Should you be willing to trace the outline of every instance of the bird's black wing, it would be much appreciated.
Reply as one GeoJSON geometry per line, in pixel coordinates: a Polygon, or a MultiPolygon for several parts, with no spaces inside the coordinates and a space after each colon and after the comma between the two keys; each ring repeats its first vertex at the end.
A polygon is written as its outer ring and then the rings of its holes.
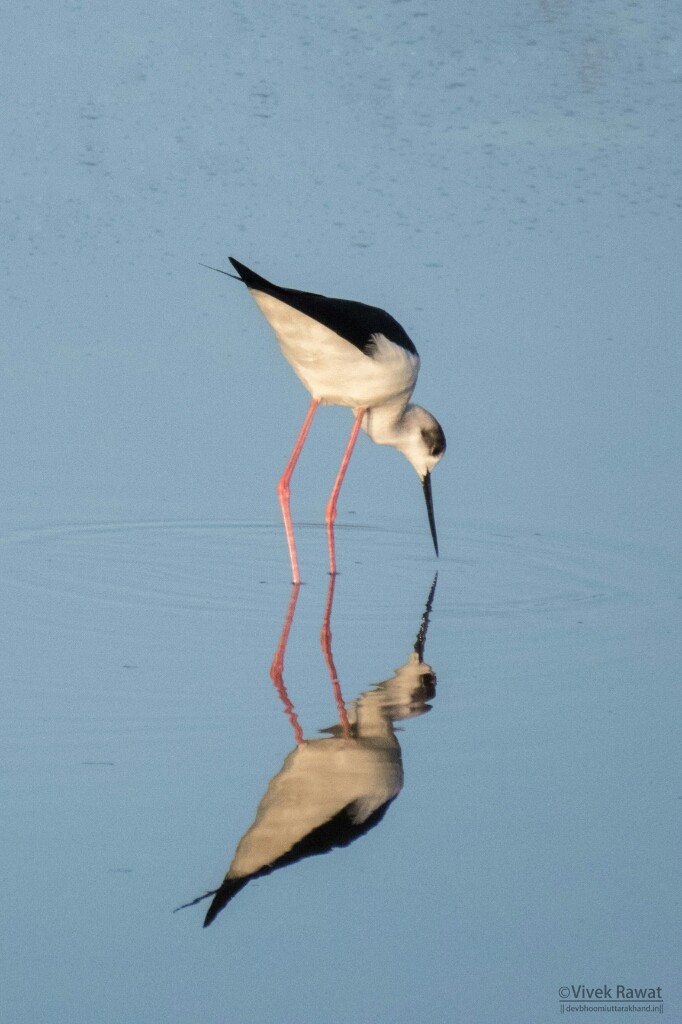
{"type": "Polygon", "coordinates": [[[375,810],[366,819],[357,822],[355,804],[351,804],[297,842],[291,849],[271,863],[265,865],[251,874],[238,878],[226,878],[218,889],[205,895],[214,897],[208,910],[203,927],[209,926],[219,913],[230,901],[249,881],[266,876],[277,870],[312,856],[326,854],[335,848],[348,846],[354,841],[367,833],[381,821],[394,798],[392,798],[375,810]]]}
{"type": "Polygon", "coordinates": [[[328,297],[318,294],[275,285],[230,256],[231,263],[249,289],[262,292],[279,300],[322,324],[352,344],[368,356],[372,356],[374,349],[373,335],[380,334],[412,354],[417,355],[417,350],[403,327],[386,311],[359,302],[328,297]]]}

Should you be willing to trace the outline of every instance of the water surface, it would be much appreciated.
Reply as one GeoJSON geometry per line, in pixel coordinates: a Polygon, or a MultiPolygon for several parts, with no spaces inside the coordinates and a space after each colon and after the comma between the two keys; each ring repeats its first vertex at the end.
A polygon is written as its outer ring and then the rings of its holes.
{"type": "Polygon", "coordinates": [[[34,4],[13,8],[0,41],[2,230],[0,602],[3,626],[0,778],[4,875],[0,1015],[15,1024],[141,1021],[339,1022],[548,1021],[561,1016],[560,990],[567,986],[662,987],[666,1015],[680,1016],[679,943],[680,386],[680,5],[655,2],[402,3],[290,4],[34,4]],[[308,404],[246,290],[198,264],[224,265],[229,254],[282,284],[381,305],[402,323],[423,357],[415,398],[443,422],[449,451],[432,478],[441,556],[435,564],[418,479],[403,458],[360,437],[339,502],[338,576],[325,642],[320,641],[328,595],[323,511],[352,422],[347,410],[321,409],[292,482],[303,579],[282,664],[272,671],[291,597],[289,564],[274,491],[308,404]],[[267,795],[292,784],[301,735],[312,751],[378,755],[356,778],[352,811],[316,839],[330,847],[249,880],[204,930],[207,903],[172,911],[220,885],[267,795]],[[439,574],[419,674],[403,691],[436,568],[439,574]],[[373,722],[373,739],[358,735],[360,717],[373,722]]]}

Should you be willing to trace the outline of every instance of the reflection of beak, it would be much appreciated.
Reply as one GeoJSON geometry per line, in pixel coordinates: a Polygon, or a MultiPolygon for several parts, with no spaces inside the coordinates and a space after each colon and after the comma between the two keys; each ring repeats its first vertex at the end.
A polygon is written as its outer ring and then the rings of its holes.
{"type": "Polygon", "coordinates": [[[426,503],[430,528],[436,554],[438,557],[438,545],[433,507],[431,485],[430,472],[428,470],[422,480],[423,489],[426,503]]]}

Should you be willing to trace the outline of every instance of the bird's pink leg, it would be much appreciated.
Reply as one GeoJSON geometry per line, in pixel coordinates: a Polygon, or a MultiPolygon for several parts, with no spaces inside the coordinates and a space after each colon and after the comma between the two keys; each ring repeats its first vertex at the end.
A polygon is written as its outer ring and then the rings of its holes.
{"type": "Polygon", "coordinates": [[[360,409],[356,415],[354,424],[329,500],[326,507],[326,523],[329,552],[330,574],[336,575],[336,563],[334,533],[334,525],[336,514],[338,497],[361,426],[366,409],[360,409]]]}
{"type": "Polygon", "coordinates": [[[339,718],[344,738],[348,739],[351,735],[351,729],[346,708],[338,678],[338,674],[334,663],[332,651],[331,615],[335,583],[335,574],[331,574],[330,578],[326,605],[321,633],[321,645],[332,685],[333,693],[339,714],[339,718]]]}
{"type": "Polygon", "coordinates": [[[294,584],[278,646],[274,656],[270,670],[270,677],[273,682],[284,707],[285,712],[293,728],[297,745],[303,744],[304,740],[303,732],[297,717],[296,712],[287,692],[283,677],[285,653],[300,589],[300,585],[294,584]]]}
{"type": "Polygon", "coordinates": [[[290,511],[290,480],[311,426],[316,411],[320,400],[313,399],[291,455],[277,486],[278,497],[283,517],[291,564],[294,584],[301,583],[293,528],[290,511]]]}

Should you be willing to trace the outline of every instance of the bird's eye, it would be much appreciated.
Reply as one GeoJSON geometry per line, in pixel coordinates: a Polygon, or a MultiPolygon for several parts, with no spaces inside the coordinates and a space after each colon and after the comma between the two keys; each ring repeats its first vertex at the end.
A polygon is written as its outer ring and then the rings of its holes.
{"type": "Polygon", "coordinates": [[[432,428],[434,429],[426,429],[422,430],[422,437],[430,455],[434,457],[440,457],[445,450],[446,446],[445,438],[441,429],[432,428]]]}

